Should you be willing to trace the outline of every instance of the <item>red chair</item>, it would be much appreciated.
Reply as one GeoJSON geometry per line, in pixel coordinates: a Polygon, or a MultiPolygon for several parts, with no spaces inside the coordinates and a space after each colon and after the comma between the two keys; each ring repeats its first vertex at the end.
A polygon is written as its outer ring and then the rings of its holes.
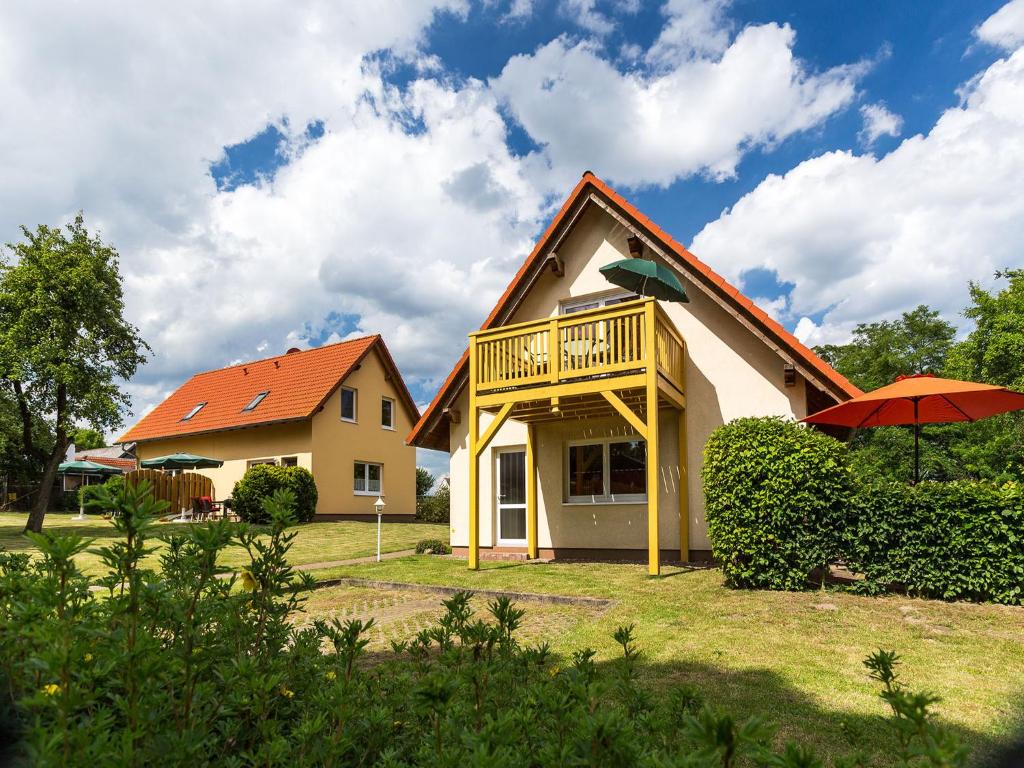
{"type": "Polygon", "coordinates": [[[214,520],[222,510],[222,505],[214,502],[210,496],[204,496],[199,499],[204,519],[214,520]]]}

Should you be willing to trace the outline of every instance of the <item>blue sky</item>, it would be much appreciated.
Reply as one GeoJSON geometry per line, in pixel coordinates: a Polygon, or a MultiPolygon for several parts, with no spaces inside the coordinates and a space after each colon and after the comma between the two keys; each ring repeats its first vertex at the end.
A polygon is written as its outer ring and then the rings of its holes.
{"type": "Polygon", "coordinates": [[[19,225],[65,221],[77,211],[121,251],[129,316],[154,349],[150,361],[128,385],[134,421],[197,371],[367,333],[382,333],[418,401],[426,403],[582,171],[593,170],[810,344],[844,341],[857,323],[888,319],[925,302],[962,327],[969,279],[992,285],[996,269],[1024,264],[1024,0],[801,2],[737,0],[385,0],[367,5],[308,0],[254,5],[183,0],[163,10],[157,36],[149,9],[127,0],[92,6],[54,1],[0,7],[1,145],[0,230],[15,240],[19,225]]]}

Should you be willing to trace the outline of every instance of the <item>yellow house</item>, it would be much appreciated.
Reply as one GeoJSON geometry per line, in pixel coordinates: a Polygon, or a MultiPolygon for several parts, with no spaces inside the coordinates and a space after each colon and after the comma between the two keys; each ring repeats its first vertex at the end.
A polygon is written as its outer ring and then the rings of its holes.
{"type": "Polygon", "coordinates": [[[703,445],[715,427],[740,416],[780,415],[797,419],[860,393],[858,389],[589,171],[579,182],[489,316],[411,434],[409,443],[450,453],[451,540],[454,550],[468,555],[469,568],[477,568],[481,553],[519,553],[526,557],[644,557],[655,575],[664,559],[687,561],[710,556],[700,481],[703,445]],[[652,259],[676,272],[688,295],[689,303],[668,303],[637,296],[610,284],[598,269],[631,256],[652,259]]]}
{"type": "Polygon", "coordinates": [[[120,438],[118,442],[135,442],[139,461],[180,451],[223,460],[221,468],[198,470],[212,479],[217,497],[226,498],[249,467],[266,463],[305,467],[313,473],[318,491],[317,519],[368,518],[374,514],[374,502],[380,494],[386,502],[385,514],[394,518],[413,518],[416,504],[415,449],[402,440],[419,418],[418,410],[381,336],[375,335],[303,351],[292,349],[283,355],[196,374],[120,438]]]}

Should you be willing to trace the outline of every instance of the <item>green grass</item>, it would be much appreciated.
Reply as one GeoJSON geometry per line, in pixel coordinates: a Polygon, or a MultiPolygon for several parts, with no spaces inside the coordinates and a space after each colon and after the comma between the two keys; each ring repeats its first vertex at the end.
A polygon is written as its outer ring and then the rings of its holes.
{"type": "MultiPolygon", "coordinates": [[[[337,522],[309,523],[296,526],[298,535],[292,547],[290,561],[295,565],[334,561],[369,556],[376,552],[376,523],[347,521],[337,522]]],[[[54,533],[74,533],[94,540],[93,548],[102,546],[114,538],[116,533],[111,522],[96,516],[90,516],[84,521],[73,520],[71,514],[49,513],[44,520],[43,531],[54,533]]],[[[446,525],[414,523],[384,523],[382,537],[382,552],[392,552],[413,548],[418,541],[427,538],[447,539],[449,531],[446,525]]],[[[12,551],[35,551],[35,545],[21,533],[28,515],[0,513],[0,546],[12,551]]],[[[90,552],[84,552],[75,559],[82,571],[90,576],[99,576],[105,571],[98,556],[90,552]]],[[[248,554],[238,546],[226,551],[222,561],[224,565],[239,566],[248,562],[248,554]]],[[[192,523],[161,523],[156,530],[161,534],[179,532],[192,523]]],[[[159,551],[147,559],[147,565],[158,566],[159,551]]]]}
{"type": "MultiPolygon", "coordinates": [[[[895,649],[902,657],[901,673],[910,686],[939,694],[943,698],[936,711],[980,754],[1002,741],[1018,725],[1024,681],[1024,608],[991,605],[953,604],[894,596],[871,598],[836,592],[783,593],[725,589],[718,569],[690,570],[667,567],[661,580],[647,578],[644,565],[485,563],[480,573],[467,572],[464,560],[422,556],[315,572],[318,578],[342,576],[485,589],[607,597],[617,603],[599,615],[576,612],[573,620],[545,639],[560,653],[590,646],[606,661],[618,655],[610,635],[618,625],[633,624],[644,652],[643,676],[656,688],[685,681],[698,685],[710,702],[743,716],[761,714],[779,726],[779,739],[798,738],[831,755],[862,751],[884,755],[893,748],[878,719],[888,713],[861,661],[876,648],[895,649]]],[[[328,612],[330,607],[315,599],[310,602],[311,613],[328,612]]]]}

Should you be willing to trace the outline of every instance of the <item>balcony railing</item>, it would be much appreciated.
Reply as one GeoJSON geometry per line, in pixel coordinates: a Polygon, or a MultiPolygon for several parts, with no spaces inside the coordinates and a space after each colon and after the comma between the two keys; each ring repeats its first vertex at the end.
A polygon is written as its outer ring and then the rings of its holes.
{"type": "Polygon", "coordinates": [[[683,340],[669,318],[653,299],[642,299],[603,308],[481,331],[474,333],[476,390],[481,392],[559,383],[585,378],[646,369],[653,361],[661,374],[679,389],[683,390],[683,340]]]}

